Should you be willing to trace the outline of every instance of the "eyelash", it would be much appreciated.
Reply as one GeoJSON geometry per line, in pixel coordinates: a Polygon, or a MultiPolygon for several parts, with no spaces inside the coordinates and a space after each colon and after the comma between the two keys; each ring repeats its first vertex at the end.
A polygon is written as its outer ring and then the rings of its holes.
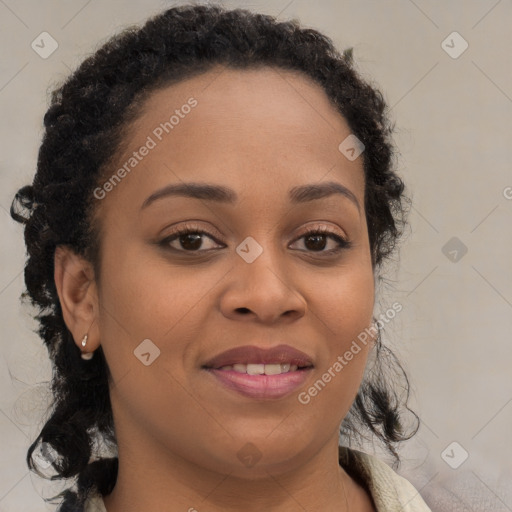
{"type": "MultiPolygon", "coordinates": [[[[339,245],[337,248],[326,251],[315,251],[301,250],[301,252],[316,253],[327,255],[331,255],[336,254],[344,250],[352,247],[352,243],[324,226],[319,227],[310,228],[294,241],[295,242],[306,237],[317,234],[325,235],[335,240],[339,245]]],[[[209,251],[210,249],[205,250],[189,251],[182,249],[176,249],[169,246],[170,242],[180,238],[181,236],[189,234],[195,234],[206,235],[214,241],[214,242],[219,243],[211,233],[195,226],[186,225],[177,229],[170,235],[164,239],[158,244],[165,248],[172,251],[188,253],[197,253],[209,251]]]]}

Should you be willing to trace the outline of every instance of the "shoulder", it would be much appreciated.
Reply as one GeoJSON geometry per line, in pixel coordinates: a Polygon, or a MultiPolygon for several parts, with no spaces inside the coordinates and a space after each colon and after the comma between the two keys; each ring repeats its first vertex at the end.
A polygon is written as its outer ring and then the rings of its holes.
{"type": "Polygon", "coordinates": [[[409,481],[395,472],[390,466],[376,457],[360,451],[340,446],[339,451],[340,463],[347,472],[361,481],[371,494],[378,512],[385,512],[399,510],[403,512],[431,512],[419,493],[409,481]]]}

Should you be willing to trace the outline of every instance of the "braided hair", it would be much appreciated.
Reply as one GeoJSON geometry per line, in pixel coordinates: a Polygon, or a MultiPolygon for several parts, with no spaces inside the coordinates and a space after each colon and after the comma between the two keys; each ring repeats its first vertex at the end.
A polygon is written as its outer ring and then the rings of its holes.
{"type": "MultiPolygon", "coordinates": [[[[107,495],[115,486],[118,468],[113,417],[109,394],[109,370],[101,345],[94,359],[84,362],[64,321],[54,279],[54,253],[59,244],[65,245],[89,260],[99,276],[99,231],[94,218],[95,208],[94,191],[108,176],[113,154],[121,148],[125,129],[137,116],[144,99],[157,89],[205,72],[219,63],[237,70],[266,66],[299,71],[319,84],[365,148],[363,159],[365,186],[364,204],[373,267],[379,269],[394,251],[406,225],[407,199],[404,193],[404,184],[394,170],[393,161],[392,126],[386,116],[386,104],[379,90],[363,80],[355,69],[351,49],[339,52],[328,37],[313,29],[302,28],[297,20],[278,22],[274,17],[241,9],[230,10],[214,5],[183,5],[168,9],[146,21],[144,25],[131,27],[114,36],[89,57],[52,93],[50,105],[44,117],[45,131],[38,155],[37,170],[32,183],[19,189],[13,199],[10,212],[13,219],[24,224],[24,238],[28,254],[24,269],[25,289],[21,296],[38,309],[39,335],[47,347],[52,363],[52,402],[49,417],[37,438],[29,447],[26,459],[29,469],[40,474],[32,454],[41,442],[44,451],[50,449],[57,455],[51,464],[56,473],[51,479],[73,478],[76,485],[57,495],[63,500],[58,512],[83,511],[85,501],[92,491],[107,495]],[[108,456],[98,448],[98,443],[114,451],[108,456]]],[[[342,423],[342,431],[349,440],[355,436],[364,437],[365,430],[379,439],[399,464],[400,460],[394,446],[414,435],[419,427],[419,418],[408,408],[409,382],[403,368],[390,350],[381,343],[379,335],[374,366],[365,376],[351,409],[342,423]],[[413,414],[416,424],[407,432],[400,417],[404,411],[413,414]]]]}

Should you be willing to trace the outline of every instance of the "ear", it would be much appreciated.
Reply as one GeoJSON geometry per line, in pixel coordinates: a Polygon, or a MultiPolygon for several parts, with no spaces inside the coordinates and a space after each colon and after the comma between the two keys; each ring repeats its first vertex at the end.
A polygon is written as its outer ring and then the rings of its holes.
{"type": "Polygon", "coordinates": [[[92,264],[66,246],[61,245],[56,247],[54,262],[54,278],[65,323],[72,335],[76,344],[82,351],[91,352],[97,349],[100,344],[98,321],[99,306],[97,290],[92,264]],[[81,346],[81,342],[86,333],[88,336],[86,350],[81,346]]]}

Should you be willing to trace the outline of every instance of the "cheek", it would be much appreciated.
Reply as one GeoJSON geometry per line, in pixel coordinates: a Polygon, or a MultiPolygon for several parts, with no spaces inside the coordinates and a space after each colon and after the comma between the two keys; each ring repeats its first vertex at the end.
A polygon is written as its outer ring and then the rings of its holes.
{"type": "Polygon", "coordinates": [[[104,259],[103,278],[101,286],[100,305],[101,340],[115,385],[113,393],[118,415],[125,408],[142,423],[155,416],[155,411],[165,419],[165,426],[171,429],[180,428],[171,412],[191,399],[182,385],[185,380],[183,361],[190,341],[197,333],[190,322],[202,313],[199,305],[208,299],[203,295],[218,282],[218,276],[209,283],[197,284],[197,272],[184,272],[170,266],[164,261],[148,260],[148,256],[126,245],[122,252],[123,258],[118,260],[114,253],[108,253],[104,259]],[[125,404],[119,409],[119,403],[125,404]]]}
{"type": "Polygon", "coordinates": [[[331,330],[330,334],[341,339],[339,341],[346,341],[347,335],[356,335],[370,325],[374,306],[374,282],[372,268],[364,265],[343,269],[320,287],[315,303],[320,303],[319,311],[331,330]],[[340,334],[339,338],[336,334],[340,334]]]}
{"type": "MultiPolygon", "coordinates": [[[[355,397],[363,376],[368,354],[371,347],[371,333],[370,329],[374,305],[374,284],[372,268],[360,267],[356,268],[352,267],[349,271],[340,273],[339,277],[331,279],[322,289],[321,299],[315,301],[322,331],[326,332],[328,342],[326,351],[320,362],[318,374],[328,390],[324,395],[324,400],[334,400],[341,404],[349,402],[355,397]]],[[[322,383],[316,387],[323,390],[322,383]]]]}
{"type": "Polygon", "coordinates": [[[115,253],[106,246],[105,255],[103,262],[104,267],[101,299],[106,310],[112,313],[112,320],[117,321],[128,334],[136,338],[153,336],[157,339],[174,327],[177,321],[187,313],[200,298],[202,289],[190,285],[190,279],[176,269],[166,263],[164,259],[151,258],[135,244],[126,244],[119,252],[124,256],[118,259],[115,253]]]}
{"type": "Polygon", "coordinates": [[[126,245],[122,250],[123,258],[118,260],[113,252],[105,252],[103,275],[105,276],[101,286],[101,326],[102,342],[113,366],[118,368],[118,373],[141,363],[133,355],[144,340],[149,339],[160,352],[158,363],[164,369],[181,372],[190,342],[201,335],[200,326],[206,324],[208,311],[212,311],[211,296],[224,272],[200,272],[192,266],[188,268],[173,266],[162,257],[156,257],[139,248],[135,246],[126,245]]]}
{"type": "Polygon", "coordinates": [[[326,348],[316,369],[315,378],[299,394],[297,398],[302,407],[301,414],[314,424],[321,418],[322,428],[327,432],[335,432],[353,404],[362,381],[371,344],[367,335],[364,343],[364,336],[359,337],[370,326],[373,308],[373,282],[359,288],[352,288],[340,282],[334,282],[330,294],[326,294],[325,314],[321,314],[321,319],[329,326],[326,348]]]}

